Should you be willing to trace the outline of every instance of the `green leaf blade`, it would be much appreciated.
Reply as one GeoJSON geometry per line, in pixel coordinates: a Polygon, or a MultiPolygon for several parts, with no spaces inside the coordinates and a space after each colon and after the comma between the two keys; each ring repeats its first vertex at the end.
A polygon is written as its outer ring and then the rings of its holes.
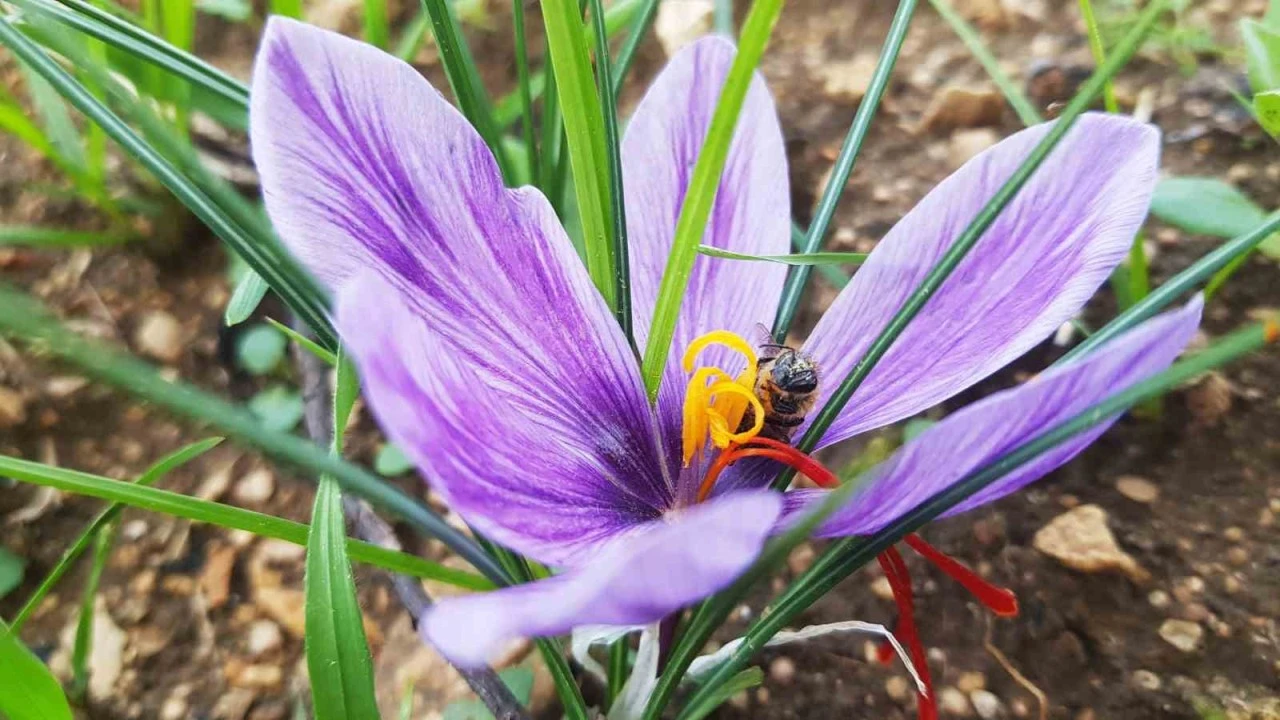
{"type": "Polygon", "coordinates": [[[1151,203],[1151,213],[1158,218],[1188,232],[1216,237],[1229,238],[1247,233],[1266,219],[1265,211],[1231,184],[1217,178],[1188,176],[1164,178],[1157,184],[1151,203]]]}
{"type": "Polygon", "coordinates": [[[321,478],[316,497],[307,547],[305,584],[306,656],[311,682],[314,712],[317,720],[371,720],[379,717],[374,692],[372,664],[350,565],[345,550],[345,527],[340,489],[332,479],[321,478]]]}
{"type": "Polygon", "coordinates": [[[0,714],[5,715],[11,720],[72,720],[73,715],[62,688],[47,667],[23,645],[15,632],[0,621],[0,677],[4,678],[4,691],[0,693],[0,714]]]}
{"type": "Polygon", "coordinates": [[[616,308],[609,194],[610,180],[605,145],[605,131],[600,98],[593,80],[586,36],[576,0],[545,0],[542,5],[548,45],[563,117],[567,147],[582,226],[589,274],[611,308],[616,308]]]}

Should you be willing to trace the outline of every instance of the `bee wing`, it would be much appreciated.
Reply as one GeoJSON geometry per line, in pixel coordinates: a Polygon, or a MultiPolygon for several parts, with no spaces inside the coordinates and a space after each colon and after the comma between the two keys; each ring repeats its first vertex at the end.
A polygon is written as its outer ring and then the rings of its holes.
{"type": "Polygon", "coordinates": [[[768,327],[762,323],[757,322],[754,326],[748,340],[759,349],[759,356],[761,360],[770,360],[776,358],[786,346],[774,342],[772,335],[768,327]]]}

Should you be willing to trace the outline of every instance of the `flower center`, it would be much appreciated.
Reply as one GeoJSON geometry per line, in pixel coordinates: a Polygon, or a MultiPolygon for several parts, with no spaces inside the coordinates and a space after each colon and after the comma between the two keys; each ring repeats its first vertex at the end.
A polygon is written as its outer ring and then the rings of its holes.
{"type": "Polygon", "coordinates": [[[758,361],[754,348],[740,336],[729,331],[719,330],[700,336],[689,345],[682,359],[684,371],[693,374],[687,387],[683,409],[682,441],[684,466],[688,467],[708,442],[721,449],[750,441],[764,428],[765,412],[755,390],[758,361]],[[701,367],[694,371],[696,358],[704,349],[714,345],[724,346],[742,355],[746,361],[746,367],[735,379],[718,367],[701,367]],[[740,432],[738,430],[748,409],[754,410],[752,426],[740,432]]]}

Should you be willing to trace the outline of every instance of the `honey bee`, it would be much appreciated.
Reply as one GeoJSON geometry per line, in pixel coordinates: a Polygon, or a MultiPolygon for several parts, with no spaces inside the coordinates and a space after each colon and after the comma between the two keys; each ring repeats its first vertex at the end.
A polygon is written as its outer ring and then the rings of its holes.
{"type": "MultiPolygon", "coordinates": [[[[760,436],[790,444],[793,434],[816,404],[819,376],[817,364],[811,357],[787,345],[765,342],[760,345],[761,351],[757,365],[758,371],[754,392],[764,408],[766,416],[760,436]]],[[[754,409],[749,408],[738,428],[739,433],[748,429],[754,424],[754,409]]]]}

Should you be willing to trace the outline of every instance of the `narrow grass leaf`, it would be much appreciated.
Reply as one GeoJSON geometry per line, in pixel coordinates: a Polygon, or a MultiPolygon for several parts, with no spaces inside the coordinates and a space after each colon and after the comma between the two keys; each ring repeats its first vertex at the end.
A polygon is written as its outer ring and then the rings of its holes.
{"type": "Polygon", "coordinates": [[[282,332],[301,347],[322,360],[329,366],[335,366],[338,362],[335,354],[288,326],[270,317],[265,317],[265,321],[282,332]]]}
{"type": "MultiPolygon", "coordinates": [[[[1096,65],[1100,65],[1105,62],[1106,56],[1104,44],[1096,16],[1094,12],[1091,0],[1079,0],[1082,17],[1085,23],[1090,49],[1096,65]]],[[[1119,113],[1119,108],[1112,82],[1108,81],[1104,86],[1103,91],[1104,108],[1111,113],[1119,113]]]]}
{"type": "Polygon", "coordinates": [[[372,666],[353,577],[345,551],[345,524],[339,486],[331,478],[321,477],[317,490],[307,548],[305,578],[305,650],[312,690],[313,706],[317,720],[364,720],[379,717],[374,694],[372,666]]]}
{"type": "Polygon", "coordinates": [[[422,0],[422,4],[430,19],[433,35],[440,52],[440,59],[459,108],[485,141],[495,155],[504,177],[510,179],[510,174],[506,154],[501,142],[501,133],[494,119],[491,102],[480,81],[476,64],[464,37],[449,0],[422,0]]]}
{"type": "Polygon", "coordinates": [[[847,538],[836,542],[798,579],[793,583],[745,633],[741,644],[728,660],[720,665],[688,702],[685,713],[705,707],[716,687],[727,681],[759,651],[770,638],[852,572],[875,558],[879,553],[988,485],[1107,418],[1154,398],[1209,370],[1226,364],[1277,340],[1280,328],[1273,324],[1257,324],[1238,331],[1208,348],[1177,363],[1165,371],[1113,395],[1020,445],[968,475],[896,520],[875,536],[847,538]]]}
{"type": "Polygon", "coordinates": [[[25,108],[8,98],[0,106],[0,131],[15,137],[25,144],[51,160],[62,167],[62,161],[56,150],[42,129],[28,116],[25,108]]]}
{"type": "Polygon", "coordinates": [[[677,319],[719,185],[739,116],[751,81],[782,8],[783,0],[755,0],[744,23],[737,53],[726,78],[702,148],[698,155],[677,222],[670,255],[659,287],[647,346],[644,350],[642,373],[651,403],[655,399],[671,347],[677,319]]]}
{"type": "Polygon", "coordinates": [[[23,645],[16,632],[0,621],[0,677],[4,678],[4,691],[0,693],[0,715],[5,715],[10,720],[72,720],[73,716],[70,706],[59,683],[46,666],[23,645]]]}
{"type": "Polygon", "coordinates": [[[707,700],[697,708],[690,708],[681,715],[682,720],[701,720],[735,695],[763,683],[764,675],[763,670],[757,666],[743,670],[726,682],[716,688],[707,696],[707,700]]]}
{"type": "Polygon", "coordinates": [[[812,266],[842,264],[860,264],[866,260],[868,253],[844,252],[830,252],[798,253],[786,255],[756,255],[733,252],[706,245],[699,245],[698,252],[703,255],[724,259],[757,262],[768,262],[796,266],[812,266]]]}
{"type": "Polygon", "coordinates": [[[219,69],[130,23],[94,6],[84,0],[58,0],[59,5],[41,0],[27,0],[17,4],[21,7],[49,17],[64,25],[102,41],[111,47],[118,49],[182,77],[194,85],[248,109],[248,87],[219,69]]]}
{"type": "MultiPolygon", "coordinates": [[[[308,526],[281,518],[156,488],[0,455],[0,476],[69,493],[99,498],[123,505],[235,530],[240,530],[302,546],[307,542],[308,526]]],[[[353,560],[394,572],[442,582],[469,590],[488,590],[494,587],[493,583],[473,573],[446,567],[418,557],[355,540],[348,540],[348,555],[353,560]]]]}
{"type": "Polygon", "coordinates": [[[84,172],[87,168],[84,140],[71,118],[65,102],[52,86],[37,72],[23,63],[23,75],[31,102],[41,120],[45,134],[61,161],[74,170],[84,172]]]}
{"type": "Polygon", "coordinates": [[[947,0],[929,0],[932,6],[962,41],[988,74],[1014,110],[1023,124],[1029,126],[1043,122],[1043,118],[1017,84],[1004,72],[997,59],[987,47],[977,30],[956,11],[947,0]]]}
{"type": "Polygon", "coordinates": [[[35,248],[102,247],[121,244],[127,240],[126,236],[103,231],[85,231],[29,226],[1,226],[0,231],[0,246],[18,246],[35,248]]]}
{"type": "Polygon", "coordinates": [[[243,443],[289,464],[298,466],[315,475],[328,474],[336,478],[344,489],[403,519],[424,535],[438,539],[496,583],[506,584],[506,573],[469,538],[423,504],[359,467],[334,457],[324,449],[291,434],[265,430],[251,414],[189,384],[168,381],[147,364],[117,351],[78,336],[59,325],[42,306],[20,293],[0,284],[0,334],[38,344],[52,354],[76,366],[84,372],[176,414],[216,427],[243,443]]]}
{"type": "MultiPolygon", "coordinates": [[[[68,548],[14,617],[11,626],[15,632],[19,631],[49,593],[65,575],[88,547],[96,535],[119,516],[125,506],[120,503],[113,503],[96,516],[68,548]]],[[[169,472],[201,455],[221,443],[223,438],[215,437],[189,444],[161,458],[134,481],[136,485],[143,487],[151,486],[169,472]]]]}
{"type": "Polygon", "coordinates": [[[25,575],[25,560],[21,557],[0,546],[0,600],[20,586],[25,575]]]}
{"type": "MultiPolygon", "coordinates": [[[[612,4],[604,10],[604,14],[607,36],[611,39],[628,26],[645,0],[622,0],[612,4]]],[[[506,128],[518,120],[522,112],[522,87],[502,97],[495,103],[494,114],[499,127],[506,128]]],[[[529,88],[532,99],[536,100],[541,97],[546,87],[546,75],[542,69],[531,74],[529,80],[529,88]]],[[[587,34],[588,49],[594,52],[596,41],[593,34],[587,34]]],[[[615,94],[618,86],[615,72],[615,94]]]]}
{"type": "MultiPolygon", "coordinates": [[[[837,289],[841,289],[848,284],[851,277],[832,265],[820,265],[815,266],[818,273],[830,284],[837,289]]],[[[791,231],[792,247],[795,254],[803,254],[807,245],[806,233],[793,221],[791,231]]]]}
{"type": "Polygon", "coordinates": [[[619,52],[615,66],[614,81],[615,85],[614,90],[615,94],[619,94],[641,44],[655,21],[660,0],[640,0],[640,5],[632,22],[630,31],[619,52]]]}
{"type": "MultiPolygon", "coordinates": [[[[806,254],[816,253],[820,248],[845,188],[873,119],[888,84],[915,11],[916,0],[900,0],[865,94],[859,105],[828,178],[808,232],[799,246],[799,252],[806,254]]],[[[773,327],[776,342],[784,342],[793,321],[811,272],[810,268],[801,266],[789,273],[779,303],[773,327]]]]}
{"type": "MultiPolygon", "coordinates": [[[[538,168],[538,154],[534,128],[533,89],[529,65],[524,0],[512,0],[513,26],[518,84],[518,88],[515,94],[519,101],[522,136],[525,145],[527,169],[533,185],[540,186],[540,182],[537,176],[538,168]]],[[[499,126],[506,127],[499,118],[499,126]]]]}
{"type": "Polygon", "coordinates": [[[237,283],[224,314],[224,321],[227,326],[235,326],[247,320],[257,308],[270,288],[264,279],[251,269],[246,269],[237,283]]]}
{"type": "Polygon", "coordinates": [[[625,211],[622,162],[620,152],[620,137],[616,95],[613,90],[612,74],[603,0],[590,0],[591,15],[594,32],[597,88],[602,109],[606,163],[608,182],[604,189],[609,203],[609,215],[611,219],[612,261],[614,277],[615,316],[628,339],[633,344],[629,254],[625,211]]]}
{"type": "Polygon", "coordinates": [[[269,0],[268,7],[271,14],[279,15],[295,19],[302,19],[303,15],[303,7],[302,0],[269,0]]]}
{"type": "MultiPolygon", "coordinates": [[[[395,47],[394,54],[402,60],[410,63],[418,55],[425,43],[430,27],[430,18],[424,9],[420,9],[404,30],[398,42],[395,47]]],[[[500,121],[500,126],[506,125],[500,121]]]]}
{"type": "Polygon", "coordinates": [[[81,591],[81,597],[70,662],[73,676],[67,693],[79,703],[85,698],[88,689],[89,675],[88,661],[92,650],[97,592],[114,539],[115,523],[110,523],[94,535],[94,551],[89,571],[81,591]]]}
{"type": "Polygon", "coordinates": [[[593,281],[612,309],[617,309],[615,284],[609,196],[610,179],[600,98],[593,80],[585,33],[577,0],[544,0],[542,6],[548,49],[551,57],[565,131],[566,147],[573,175],[575,194],[583,231],[587,267],[593,281]]]}
{"type": "Polygon", "coordinates": [[[364,40],[374,46],[384,50],[388,48],[390,41],[390,30],[386,0],[364,0],[364,40]]]}

